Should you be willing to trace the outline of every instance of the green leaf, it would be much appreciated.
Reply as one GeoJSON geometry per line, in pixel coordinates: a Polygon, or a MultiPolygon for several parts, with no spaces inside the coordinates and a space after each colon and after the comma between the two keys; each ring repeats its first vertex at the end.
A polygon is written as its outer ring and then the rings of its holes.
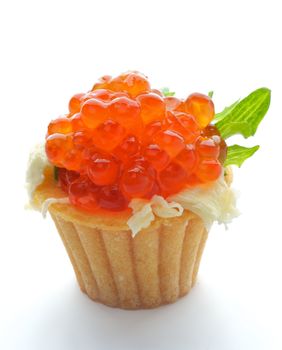
{"type": "Polygon", "coordinates": [[[221,136],[225,139],[236,134],[240,134],[247,138],[254,135],[256,131],[258,126],[268,110],[270,104],[271,92],[268,88],[261,88],[256,90],[242,100],[236,102],[222,112],[216,115],[215,119],[216,121],[216,127],[220,130],[221,136]]]}
{"type": "Polygon", "coordinates": [[[213,97],[214,91],[209,91],[208,94],[208,95],[211,99],[213,97]]]}
{"type": "Polygon", "coordinates": [[[58,181],[58,167],[54,166],[54,168],[53,172],[55,181],[58,181]]]}
{"type": "Polygon", "coordinates": [[[165,97],[167,97],[174,96],[175,94],[175,92],[171,92],[168,87],[165,87],[161,89],[162,92],[165,97]]]}
{"type": "Polygon", "coordinates": [[[228,107],[225,107],[223,111],[219,113],[216,114],[214,120],[213,118],[213,122],[217,123],[218,122],[223,119],[231,113],[231,112],[234,108],[240,101],[241,100],[237,100],[237,101],[233,103],[233,104],[228,107]]]}
{"type": "Polygon", "coordinates": [[[225,161],[224,166],[233,165],[237,165],[239,168],[243,164],[245,160],[249,158],[259,149],[259,145],[249,148],[238,145],[232,145],[227,148],[227,157],[225,161]]]}

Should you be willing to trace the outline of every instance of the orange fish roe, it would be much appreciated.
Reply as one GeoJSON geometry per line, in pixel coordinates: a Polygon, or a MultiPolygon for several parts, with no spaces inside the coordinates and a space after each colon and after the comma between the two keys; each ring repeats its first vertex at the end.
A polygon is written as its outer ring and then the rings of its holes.
{"type": "Polygon", "coordinates": [[[95,84],[90,92],[75,94],[69,102],[69,114],[55,119],[49,124],[46,139],[46,153],[50,162],[58,168],[59,186],[67,193],[72,204],[81,209],[92,212],[100,208],[112,211],[118,211],[126,209],[130,200],[134,198],[144,198],[149,199],[156,194],[166,197],[176,193],[187,187],[191,187],[216,180],[222,172],[222,165],[226,157],[227,147],[219,132],[214,125],[210,124],[214,116],[214,106],[210,97],[196,93],[192,94],[185,100],[165,96],[158,90],[151,88],[147,78],[139,72],[128,72],[116,77],[104,76],[95,84]]]}

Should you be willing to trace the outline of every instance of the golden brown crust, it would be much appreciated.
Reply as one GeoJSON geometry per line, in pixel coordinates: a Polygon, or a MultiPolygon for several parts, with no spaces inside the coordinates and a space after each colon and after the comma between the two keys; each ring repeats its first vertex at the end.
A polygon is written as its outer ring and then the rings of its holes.
{"type": "Polygon", "coordinates": [[[171,303],[188,293],[195,281],[198,269],[203,246],[202,243],[207,234],[200,219],[196,218],[189,220],[185,215],[179,218],[173,218],[169,221],[163,221],[157,229],[149,228],[141,231],[133,238],[130,231],[116,231],[93,228],[83,225],[79,225],[66,221],[57,213],[51,210],[53,218],[58,228],[75,271],[80,288],[92,299],[113,307],[128,309],[138,309],[153,308],[165,304],[171,303]]]}

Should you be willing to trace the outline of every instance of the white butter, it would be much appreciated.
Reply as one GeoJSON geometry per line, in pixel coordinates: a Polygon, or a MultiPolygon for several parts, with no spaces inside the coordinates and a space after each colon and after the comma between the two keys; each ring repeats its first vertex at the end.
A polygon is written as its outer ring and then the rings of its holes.
{"type": "Polygon", "coordinates": [[[130,202],[129,206],[133,211],[133,213],[129,220],[128,219],[127,223],[132,232],[133,237],[141,230],[148,227],[155,218],[155,217],[152,211],[151,204],[151,203],[142,199],[134,199],[130,202]]]}
{"type": "Polygon", "coordinates": [[[229,187],[225,181],[223,174],[223,175],[208,188],[204,186],[200,186],[193,189],[187,189],[167,198],[168,201],[174,201],[180,204],[184,209],[189,210],[201,217],[204,222],[207,229],[209,229],[213,222],[216,221],[219,223],[227,224],[231,222],[233,218],[237,217],[240,214],[236,207],[236,195],[232,188],[229,187]]]}
{"type": "Polygon", "coordinates": [[[37,144],[31,152],[29,157],[27,170],[26,175],[26,187],[29,197],[30,201],[31,200],[34,192],[37,187],[43,182],[44,178],[44,170],[47,165],[51,165],[49,163],[45,152],[45,148],[44,144],[37,144]]]}
{"type": "Polygon", "coordinates": [[[167,202],[162,196],[154,195],[151,200],[138,199],[134,199],[129,203],[129,207],[133,210],[133,214],[127,222],[132,232],[133,237],[141,230],[150,226],[151,222],[155,219],[155,215],[162,218],[169,218],[179,216],[181,216],[184,210],[182,206],[177,203],[173,202],[167,202]]]}

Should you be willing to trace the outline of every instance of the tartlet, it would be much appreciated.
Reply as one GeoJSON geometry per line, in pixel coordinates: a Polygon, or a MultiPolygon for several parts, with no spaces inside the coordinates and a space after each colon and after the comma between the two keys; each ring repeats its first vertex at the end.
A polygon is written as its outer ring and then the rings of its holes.
{"type": "Polygon", "coordinates": [[[248,158],[256,150],[235,146],[227,147],[223,136],[226,132],[224,120],[229,113],[215,115],[212,97],[196,93],[184,100],[178,99],[166,89],[162,92],[151,88],[147,78],[138,72],[127,72],[115,78],[104,76],[87,94],[76,94],[70,101],[68,114],[54,120],[49,124],[44,151],[34,153],[30,158],[28,183],[31,190],[31,204],[44,212],[49,211],[63,242],[72,264],[80,287],[90,298],[110,306],[128,309],[152,308],[175,301],[189,292],[195,283],[203,251],[211,224],[215,221],[227,224],[238,214],[235,205],[235,197],[230,186],[232,174],[229,165],[248,158]]]}

